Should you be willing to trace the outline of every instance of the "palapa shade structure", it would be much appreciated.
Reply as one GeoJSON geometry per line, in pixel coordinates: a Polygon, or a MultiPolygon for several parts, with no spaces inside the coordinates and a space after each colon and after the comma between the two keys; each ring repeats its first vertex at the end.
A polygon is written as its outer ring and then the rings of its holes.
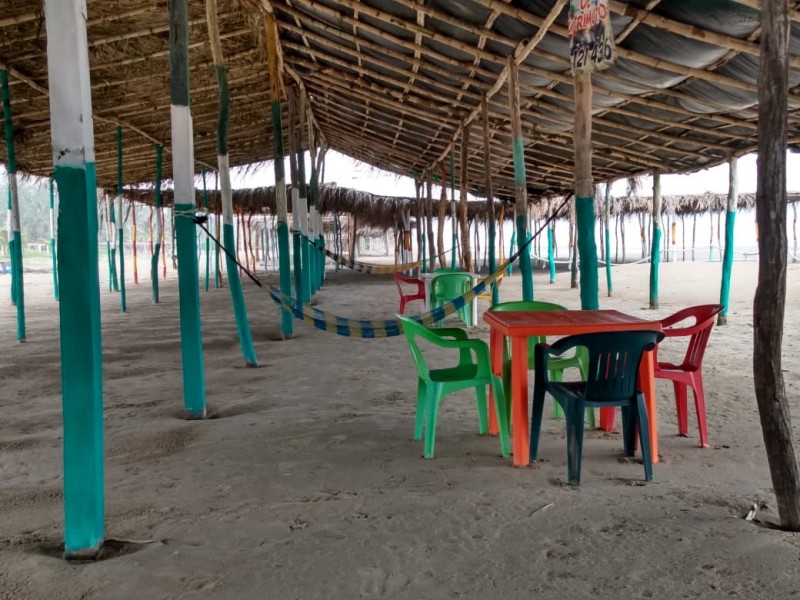
{"type": "MultiPolygon", "coordinates": [[[[327,146],[383,169],[406,175],[449,172],[449,154],[457,147],[464,124],[480,121],[480,94],[487,94],[491,129],[491,161],[496,195],[513,197],[513,170],[506,87],[508,54],[518,61],[528,193],[532,198],[572,190],[572,90],[565,2],[552,0],[502,1],[325,0],[321,1],[224,0],[219,3],[220,33],[231,85],[230,163],[233,167],[271,159],[273,146],[269,106],[269,84],[263,15],[270,10],[277,19],[285,84],[301,81],[309,97],[312,114],[327,146]]],[[[755,149],[758,58],[758,0],[677,1],[650,3],[610,1],[618,54],[616,65],[594,76],[593,171],[598,181],[654,171],[683,172],[704,168],[755,149]]],[[[169,147],[168,34],[166,0],[88,1],[88,31],[99,184],[111,188],[116,181],[115,126],[123,126],[124,184],[154,179],[152,144],[169,147]]],[[[9,70],[19,171],[50,175],[49,122],[45,53],[46,37],[42,13],[25,0],[3,0],[0,24],[0,57],[9,70]]],[[[202,1],[189,2],[189,43],[196,168],[215,169],[216,88],[202,1]]],[[[469,185],[474,191],[484,187],[481,136],[470,137],[469,185]]],[[[800,104],[790,99],[790,144],[800,142],[800,104]]],[[[790,87],[800,85],[800,54],[790,56],[790,87]]],[[[800,27],[792,27],[792,49],[800,45],[800,27]]],[[[166,161],[163,176],[172,177],[166,161]]]]}
{"type": "MultiPolygon", "coordinates": [[[[74,237],[58,270],[77,269],[86,285],[62,286],[62,367],[64,386],[65,470],[87,484],[65,488],[69,555],[95,557],[103,540],[102,370],[94,185],[107,189],[156,180],[154,144],[170,155],[160,175],[175,182],[184,395],[189,409],[187,380],[195,386],[191,415],[205,415],[192,175],[219,167],[224,190],[229,166],[250,165],[275,158],[284,332],[291,334],[289,252],[283,175],[284,136],[293,162],[313,142],[398,174],[460,182],[462,250],[466,267],[471,268],[465,196],[494,186],[494,197],[515,201],[519,249],[527,239],[525,202],[575,192],[581,272],[581,307],[598,308],[592,182],[654,173],[654,248],[659,249],[659,173],[698,171],[758,149],[764,165],[758,207],[762,252],[755,324],[756,391],[783,525],[800,531],[800,483],[780,366],[785,286],[785,177],[785,147],[800,144],[797,88],[800,83],[800,14],[795,3],[782,0],[607,0],[617,61],[602,72],[572,72],[567,0],[224,0],[206,5],[200,0],[45,0],[46,24],[40,5],[24,0],[0,0],[0,67],[3,79],[7,147],[0,156],[8,164],[14,197],[15,170],[42,176],[54,175],[69,208],[60,212],[74,237]],[[212,60],[207,20],[221,41],[212,60]],[[469,133],[475,121],[485,124],[485,139],[469,133]],[[82,510],[84,491],[91,489],[91,510],[82,510]]],[[[311,227],[293,228],[296,307],[308,300],[307,255],[311,227]]],[[[523,298],[533,299],[527,252],[522,253],[523,298]]],[[[657,251],[651,269],[651,306],[657,306],[657,251]]],[[[291,181],[306,185],[302,170],[293,164],[291,181]]],[[[123,217],[119,200],[118,244],[122,251],[123,217]]],[[[736,194],[733,174],[728,209],[732,216],[736,194]]],[[[124,309],[124,265],[120,262],[124,309]]],[[[308,207],[313,221],[316,196],[308,207]]],[[[590,43],[605,49],[605,38],[590,43]]]]}

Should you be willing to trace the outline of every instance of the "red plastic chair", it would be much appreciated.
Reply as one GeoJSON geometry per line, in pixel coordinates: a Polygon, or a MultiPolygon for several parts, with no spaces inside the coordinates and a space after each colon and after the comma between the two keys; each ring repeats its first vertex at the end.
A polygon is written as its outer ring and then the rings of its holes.
{"type": "Polygon", "coordinates": [[[693,391],[700,435],[701,448],[709,447],[702,373],[702,363],[705,351],[716,316],[724,307],[716,304],[691,307],[680,311],[662,320],[661,324],[666,338],[690,336],[684,360],[679,364],[658,361],[657,350],[654,354],[655,368],[655,378],[667,379],[673,381],[678,418],[679,435],[688,437],[687,390],[688,385],[693,391]],[[695,324],[683,327],[674,326],[693,318],[695,324]]]}
{"type": "Polygon", "coordinates": [[[416,300],[425,300],[424,282],[419,279],[405,277],[405,276],[395,273],[394,278],[400,297],[400,307],[399,314],[403,315],[407,303],[416,300]],[[417,286],[417,292],[412,294],[404,292],[402,284],[413,285],[417,286]]]}

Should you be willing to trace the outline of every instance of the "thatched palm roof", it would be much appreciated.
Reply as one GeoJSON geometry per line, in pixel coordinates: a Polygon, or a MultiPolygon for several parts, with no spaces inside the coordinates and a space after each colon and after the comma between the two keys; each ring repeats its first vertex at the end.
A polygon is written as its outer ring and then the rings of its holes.
{"type": "MultiPolygon", "coordinates": [[[[323,0],[219,0],[220,26],[233,94],[230,145],[232,166],[270,160],[273,150],[268,93],[270,85],[265,53],[264,13],[271,12],[277,18],[286,86],[300,81],[308,94],[314,119],[329,147],[378,167],[405,175],[445,171],[465,121],[480,126],[479,101],[481,93],[489,94],[492,168],[498,195],[510,195],[513,173],[506,78],[509,55],[515,54],[520,65],[523,128],[529,192],[535,196],[563,193],[573,187],[572,82],[569,70],[565,0],[323,0]]],[[[674,0],[655,2],[609,0],[619,52],[616,65],[594,76],[594,175],[600,181],[652,171],[685,172],[710,166],[755,149],[759,39],[758,0],[674,0]]],[[[115,184],[115,128],[123,126],[126,185],[154,179],[153,143],[170,147],[167,0],[88,0],[88,27],[99,183],[106,188],[115,184]]],[[[0,58],[9,69],[19,169],[42,176],[51,172],[45,31],[40,4],[24,0],[0,0],[0,58]]],[[[217,99],[202,0],[190,0],[190,63],[197,167],[213,168],[217,99]]],[[[476,131],[469,140],[469,179],[472,190],[483,188],[481,136],[476,131]]],[[[793,90],[800,81],[800,15],[793,2],[790,79],[793,90]]],[[[790,143],[800,142],[800,105],[790,93],[790,143]]],[[[167,153],[164,176],[172,176],[167,153]]]]}

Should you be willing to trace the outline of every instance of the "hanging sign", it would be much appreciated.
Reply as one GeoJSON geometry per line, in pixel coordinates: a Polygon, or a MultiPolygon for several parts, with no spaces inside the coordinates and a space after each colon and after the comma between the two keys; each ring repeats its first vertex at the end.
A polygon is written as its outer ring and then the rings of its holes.
{"type": "Polygon", "coordinates": [[[609,8],[607,0],[570,0],[568,23],[568,30],[570,42],[570,55],[573,72],[600,70],[605,68],[613,63],[615,56],[615,48],[609,8]]]}

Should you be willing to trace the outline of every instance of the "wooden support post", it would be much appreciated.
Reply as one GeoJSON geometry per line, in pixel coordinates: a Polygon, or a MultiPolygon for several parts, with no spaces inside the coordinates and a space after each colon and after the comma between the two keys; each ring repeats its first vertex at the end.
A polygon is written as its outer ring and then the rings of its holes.
{"type": "MultiPolygon", "coordinates": [[[[217,130],[217,155],[223,217],[223,246],[227,249],[226,256],[228,271],[230,275],[229,286],[235,322],[245,365],[250,368],[258,365],[240,279],[237,273],[235,262],[227,253],[234,251],[233,206],[230,176],[228,144],[228,129],[230,117],[230,94],[225,64],[220,41],[216,0],[206,0],[206,17],[212,54],[218,87],[219,103],[217,130]]],[[[208,287],[208,272],[209,262],[206,258],[206,290],[208,287]]],[[[203,190],[206,195],[205,174],[203,174],[203,190]]],[[[207,206],[207,196],[205,202],[207,206]]]]}
{"type": "Polygon", "coordinates": [[[425,209],[425,215],[428,245],[430,258],[429,265],[429,271],[432,272],[437,269],[437,261],[438,259],[441,266],[441,258],[437,255],[441,250],[437,251],[436,247],[435,236],[433,228],[433,178],[432,173],[428,172],[426,180],[425,209]]]}
{"type": "Polygon", "coordinates": [[[764,440],[782,528],[793,531],[800,531],[800,475],[795,454],[790,410],[782,369],[782,345],[786,292],[787,243],[786,175],[788,67],[789,4],[783,0],[762,0],[761,16],[760,67],[758,83],[759,97],[756,215],[759,231],[759,262],[758,283],[754,300],[754,382],[764,440]]]}
{"type": "Polygon", "coordinates": [[[577,71],[574,76],[575,102],[575,130],[574,134],[575,152],[575,182],[576,186],[575,199],[578,250],[580,254],[580,285],[581,307],[585,310],[595,310],[599,308],[598,265],[595,238],[594,188],[592,178],[592,83],[590,71],[577,71]]]}
{"type": "Polygon", "coordinates": [[[11,223],[9,234],[9,244],[12,256],[11,263],[14,286],[12,293],[12,301],[16,304],[17,322],[17,338],[19,342],[24,342],[26,338],[25,309],[24,298],[22,236],[21,235],[19,201],[17,183],[17,172],[13,134],[13,127],[10,100],[8,76],[8,71],[1,69],[0,74],[0,87],[2,87],[2,96],[3,114],[7,156],[6,168],[9,182],[9,212],[11,223]]]}
{"type": "Polygon", "coordinates": [[[512,53],[508,58],[509,88],[509,93],[514,169],[515,206],[516,222],[517,249],[526,248],[519,256],[519,266],[522,277],[522,292],[523,300],[533,301],[534,295],[532,269],[529,251],[525,245],[528,239],[527,226],[527,182],[524,149],[521,125],[519,92],[518,67],[512,53]]]}
{"type": "Polygon", "coordinates": [[[468,163],[469,141],[471,126],[470,124],[465,124],[462,129],[460,149],[460,193],[459,220],[461,233],[462,269],[470,273],[474,271],[473,261],[469,231],[469,225],[467,217],[468,205],[468,163]]]}
{"type": "Polygon", "coordinates": [[[301,219],[301,209],[299,205],[299,184],[297,160],[297,103],[296,92],[295,88],[289,88],[288,107],[288,150],[290,162],[290,167],[292,230],[295,295],[296,306],[300,310],[307,294],[305,288],[305,280],[303,275],[302,252],[302,235],[300,223],[301,219]]]}
{"type": "MultiPolygon", "coordinates": [[[[549,277],[550,284],[556,283],[556,268],[555,257],[554,234],[554,226],[555,218],[547,225],[547,241],[549,277]]],[[[554,213],[552,199],[548,203],[548,217],[552,219],[554,213]]]]}
{"type": "Polygon", "coordinates": [[[444,228],[447,205],[447,191],[444,172],[442,172],[441,178],[440,197],[438,207],[437,237],[440,268],[445,269],[447,264],[446,249],[444,243],[444,228]]]}
{"type": "MultiPolygon", "coordinates": [[[[205,287],[205,292],[209,292],[210,280],[210,239],[207,234],[205,237],[205,287]]],[[[208,219],[210,220],[209,207],[209,202],[206,178],[206,171],[205,167],[201,167],[202,186],[203,196],[203,205],[208,219]]],[[[210,221],[207,221],[209,229],[211,226],[210,221]]]]}
{"type": "Polygon", "coordinates": [[[163,147],[155,144],[156,160],[154,192],[155,226],[153,234],[154,242],[154,247],[151,259],[151,282],[153,303],[159,303],[159,275],[158,271],[159,261],[159,256],[162,251],[163,229],[163,221],[161,191],[162,168],[163,158],[163,147]]]}
{"type": "Polygon", "coordinates": [[[662,234],[661,227],[661,197],[660,172],[653,172],[652,228],[651,262],[650,265],[650,309],[659,309],[659,272],[661,248],[660,242],[662,234]]]}
{"type": "Polygon", "coordinates": [[[137,222],[136,217],[137,207],[135,202],[132,199],[129,203],[129,209],[131,213],[132,225],[131,232],[132,254],[132,260],[134,284],[138,286],[138,250],[137,245],[138,241],[137,222]]]}
{"type": "Polygon", "coordinates": [[[170,79],[172,155],[174,190],[174,229],[180,266],[178,274],[179,282],[180,323],[183,373],[184,407],[191,418],[204,418],[206,414],[206,400],[200,311],[195,213],[193,127],[190,104],[188,45],[188,0],[169,0],[170,44],[170,79]]]}
{"type": "Polygon", "coordinates": [[[60,331],[63,425],[64,509],[65,554],[69,558],[96,558],[104,539],[104,479],[102,363],[97,235],[98,231],[95,163],[85,0],[46,0],[48,81],[54,173],[59,192],[58,261],[60,280],[60,331]]]}
{"type": "Polygon", "coordinates": [[[737,160],[734,156],[729,159],[729,188],[727,202],[727,209],[725,225],[725,242],[722,266],[722,277],[720,297],[720,303],[724,307],[718,316],[718,325],[726,325],[729,312],[731,275],[732,275],[734,242],[734,228],[738,198],[738,177],[737,160]]]}
{"type": "MultiPolygon", "coordinates": [[[[272,103],[272,124],[274,143],[274,158],[277,217],[277,227],[279,266],[279,276],[280,288],[283,299],[288,303],[292,294],[290,257],[286,187],[280,101],[275,97],[272,103]]],[[[293,337],[293,316],[287,307],[281,307],[281,330],[283,339],[293,337]]],[[[277,39],[273,42],[277,44],[277,39]]]]}
{"type": "Polygon", "coordinates": [[[117,225],[117,238],[116,243],[119,256],[119,284],[121,307],[123,314],[127,309],[125,271],[124,248],[124,220],[122,191],[123,185],[123,170],[122,130],[121,126],[117,126],[117,190],[116,209],[118,222],[117,225]]]}
{"type": "Polygon", "coordinates": [[[604,218],[604,233],[606,250],[605,257],[606,280],[607,282],[607,293],[610,298],[613,292],[612,276],[611,271],[611,262],[610,255],[608,251],[610,244],[610,227],[609,223],[611,214],[610,209],[611,187],[612,183],[610,180],[606,185],[605,191],[604,218]]]}
{"type": "MultiPolygon", "coordinates": [[[[497,240],[496,231],[497,227],[494,203],[491,164],[490,124],[489,119],[488,100],[484,92],[481,97],[481,109],[483,128],[483,151],[485,178],[487,221],[488,225],[488,238],[487,242],[488,250],[489,273],[494,274],[497,269],[497,258],[496,254],[497,240]]],[[[491,297],[493,306],[499,302],[499,286],[495,283],[492,287],[491,297]]]]}
{"type": "Polygon", "coordinates": [[[49,204],[50,232],[51,236],[50,241],[50,249],[53,273],[54,291],[54,296],[56,301],[59,301],[59,288],[57,266],[56,237],[55,215],[54,202],[54,179],[50,177],[49,184],[49,204]]]}
{"type": "Polygon", "coordinates": [[[459,248],[458,237],[458,228],[457,224],[458,220],[456,207],[455,192],[455,147],[450,154],[450,206],[451,228],[452,232],[451,241],[451,261],[450,268],[456,270],[456,256],[459,248]]]}

